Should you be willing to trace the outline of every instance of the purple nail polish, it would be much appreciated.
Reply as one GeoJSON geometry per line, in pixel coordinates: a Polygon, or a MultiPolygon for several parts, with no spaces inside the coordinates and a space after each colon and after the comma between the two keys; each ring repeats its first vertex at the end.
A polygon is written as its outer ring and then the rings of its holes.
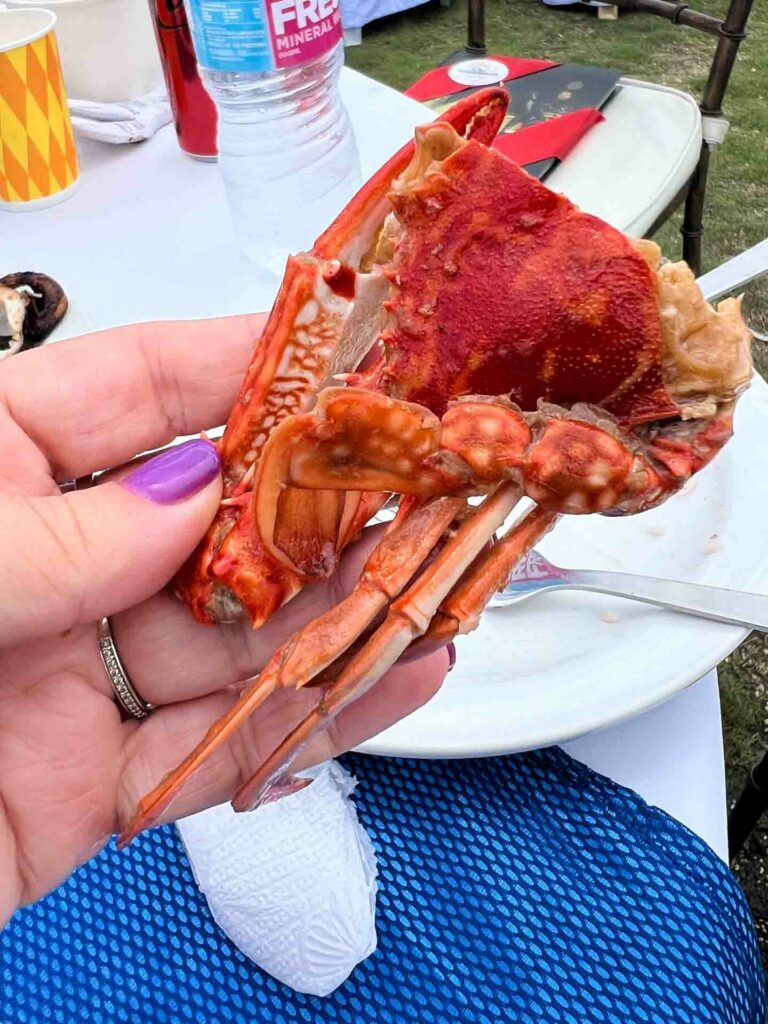
{"type": "Polygon", "coordinates": [[[162,452],[139,467],[122,480],[122,485],[134,493],[159,504],[172,504],[183,500],[198,492],[220,473],[220,461],[217,449],[210,441],[200,439],[187,442],[162,452]]]}
{"type": "Polygon", "coordinates": [[[452,671],[455,665],[456,661],[456,650],[455,646],[453,642],[449,642],[446,646],[449,658],[448,672],[452,671]]]}

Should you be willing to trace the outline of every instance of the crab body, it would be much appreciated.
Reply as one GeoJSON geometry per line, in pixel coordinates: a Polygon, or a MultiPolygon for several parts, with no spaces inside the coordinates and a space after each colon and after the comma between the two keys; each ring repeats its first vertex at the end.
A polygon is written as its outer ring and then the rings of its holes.
{"type": "Polygon", "coordinates": [[[308,253],[293,258],[221,442],[225,491],[222,507],[199,549],[178,579],[178,591],[202,622],[247,615],[256,627],[307,583],[333,573],[339,553],[391,494],[401,495],[400,511],[350,596],[286,643],[185,762],[143,802],[125,837],[156,819],[180,785],[212,750],[275,689],[322,681],[320,703],[235,797],[235,807],[249,807],[280,782],[293,754],[314,731],[379,678],[399,658],[423,652],[474,626],[484,606],[520,558],[564,514],[631,514],[661,503],[718,453],[731,434],[734,403],[750,377],[749,337],[735,299],[716,309],[705,302],[685,264],[662,264],[654,243],[632,241],[526,174],[490,145],[507,107],[504,89],[479,91],[427,126],[374,177],[308,253]],[[489,543],[523,494],[536,503],[499,542],[489,543]],[[465,504],[471,495],[485,497],[477,509],[465,504]]]}

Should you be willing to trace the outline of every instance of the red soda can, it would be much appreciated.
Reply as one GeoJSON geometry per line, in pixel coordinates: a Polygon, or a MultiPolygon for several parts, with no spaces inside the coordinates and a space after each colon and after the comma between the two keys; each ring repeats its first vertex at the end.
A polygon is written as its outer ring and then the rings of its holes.
{"type": "Polygon", "coordinates": [[[215,159],[217,155],[216,133],[217,117],[215,105],[206,91],[198,74],[196,58],[183,0],[149,0],[153,20],[180,146],[189,155],[199,159],[215,159]]]}

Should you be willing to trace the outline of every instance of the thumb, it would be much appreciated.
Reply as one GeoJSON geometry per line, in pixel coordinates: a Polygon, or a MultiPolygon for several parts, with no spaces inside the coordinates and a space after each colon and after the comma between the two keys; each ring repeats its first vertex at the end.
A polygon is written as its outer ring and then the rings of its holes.
{"type": "Polygon", "coordinates": [[[214,445],[204,440],[194,440],[167,450],[142,465],[118,482],[113,480],[87,490],[54,497],[23,497],[5,494],[0,500],[0,646],[66,630],[81,622],[90,622],[130,606],[154,594],[167,583],[195,547],[215,514],[221,494],[219,455],[214,445]]]}

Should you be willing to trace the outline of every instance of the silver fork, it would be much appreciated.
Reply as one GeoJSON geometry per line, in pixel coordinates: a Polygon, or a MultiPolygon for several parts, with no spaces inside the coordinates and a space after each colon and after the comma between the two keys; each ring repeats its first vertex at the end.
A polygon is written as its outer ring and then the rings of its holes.
{"type": "Polygon", "coordinates": [[[567,590],[583,590],[623,597],[702,617],[762,631],[768,631],[768,596],[699,584],[662,579],[612,571],[564,569],[554,565],[533,549],[515,568],[505,588],[489,602],[488,608],[508,607],[519,604],[546,591],[567,590]]]}

